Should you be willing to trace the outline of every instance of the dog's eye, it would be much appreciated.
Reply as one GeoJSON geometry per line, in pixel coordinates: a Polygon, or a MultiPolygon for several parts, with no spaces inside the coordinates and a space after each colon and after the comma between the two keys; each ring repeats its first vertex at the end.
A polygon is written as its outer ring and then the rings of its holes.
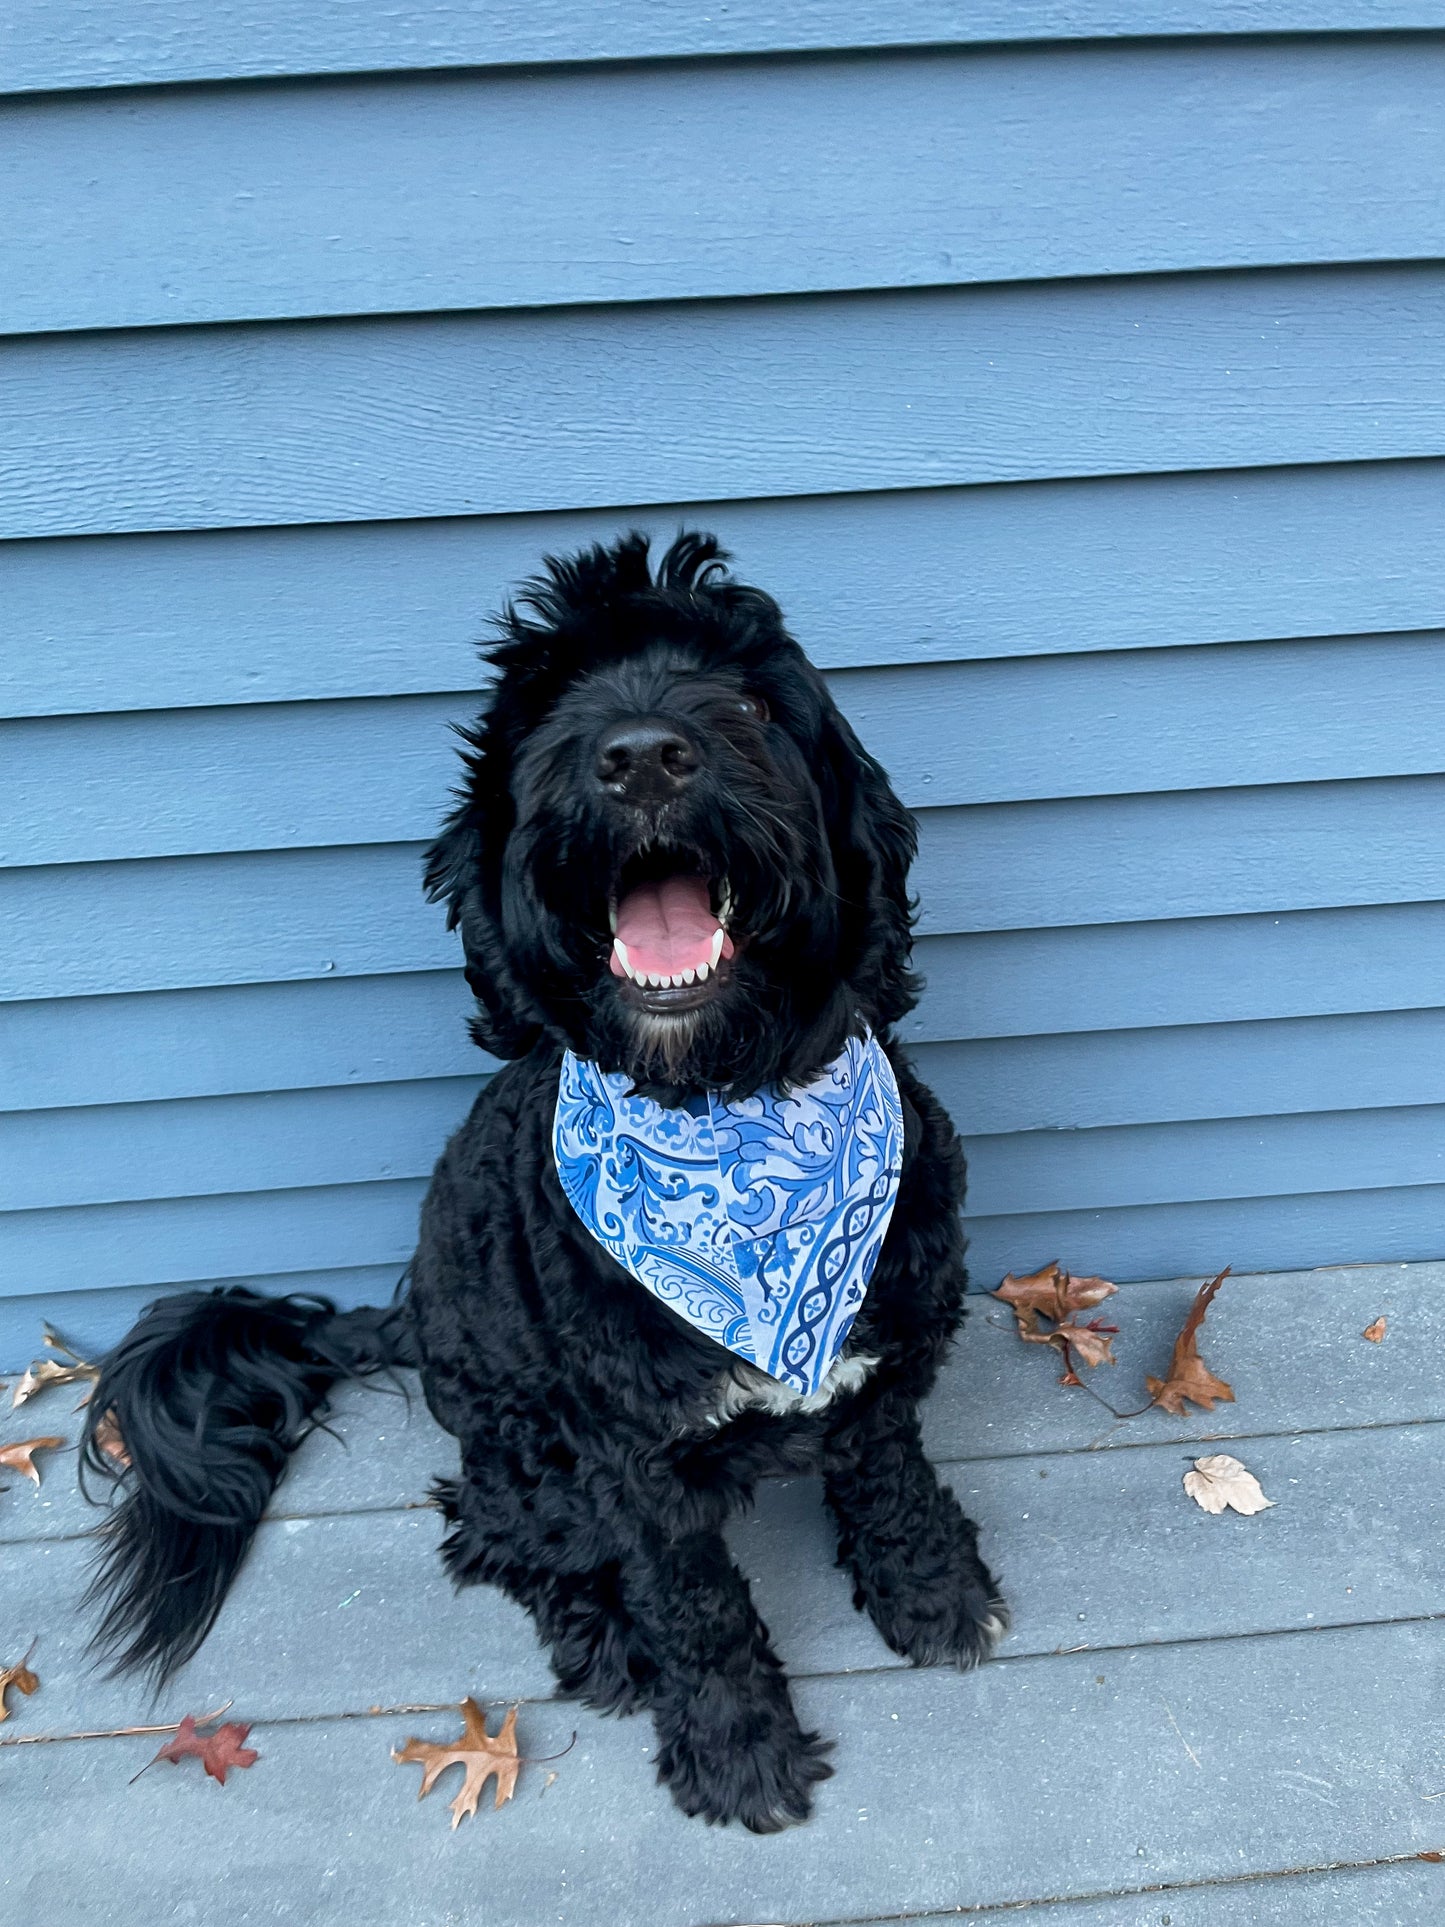
{"type": "Polygon", "coordinates": [[[748,695],[738,698],[736,705],[739,713],[761,722],[768,721],[770,712],[765,702],[759,697],[748,695]]]}

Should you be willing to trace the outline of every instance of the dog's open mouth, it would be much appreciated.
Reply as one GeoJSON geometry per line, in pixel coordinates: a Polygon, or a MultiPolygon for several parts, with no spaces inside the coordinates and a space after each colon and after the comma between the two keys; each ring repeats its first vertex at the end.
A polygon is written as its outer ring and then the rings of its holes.
{"type": "Polygon", "coordinates": [[[727,879],[714,883],[678,853],[650,851],[633,858],[623,867],[611,905],[613,943],[609,970],[625,984],[628,1001],[657,1014],[686,1012],[698,1008],[715,994],[735,950],[728,928],[733,906],[727,879]]]}

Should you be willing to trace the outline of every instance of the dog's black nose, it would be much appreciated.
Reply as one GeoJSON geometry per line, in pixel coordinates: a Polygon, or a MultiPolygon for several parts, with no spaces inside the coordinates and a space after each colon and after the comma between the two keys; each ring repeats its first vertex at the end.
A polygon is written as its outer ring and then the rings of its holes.
{"type": "Polygon", "coordinates": [[[683,787],[698,773],[697,751],[675,727],[655,717],[633,718],[609,729],[598,745],[595,766],[596,778],[612,793],[635,801],[645,797],[665,798],[683,787]]]}

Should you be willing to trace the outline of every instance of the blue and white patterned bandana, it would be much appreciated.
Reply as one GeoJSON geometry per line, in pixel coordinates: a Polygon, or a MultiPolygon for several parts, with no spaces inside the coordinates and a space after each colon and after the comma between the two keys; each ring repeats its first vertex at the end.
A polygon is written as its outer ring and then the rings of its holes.
{"type": "Polygon", "coordinates": [[[897,1199],[903,1150],[902,1110],[893,1069],[876,1039],[851,1040],[815,1083],[784,1093],[771,1089],[732,1103],[710,1093],[679,1110],[635,1094],[630,1079],[566,1052],[561,1069],[552,1143],[561,1186],[585,1227],[638,1282],[702,1333],[804,1396],[816,1391],[840,1352],[865,1296],[897,1199]]]}

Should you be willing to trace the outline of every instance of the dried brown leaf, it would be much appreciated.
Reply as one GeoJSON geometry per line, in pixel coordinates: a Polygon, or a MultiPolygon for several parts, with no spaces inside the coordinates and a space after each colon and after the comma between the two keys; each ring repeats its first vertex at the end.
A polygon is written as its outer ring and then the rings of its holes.
{"type": "Polygon", "coordinates": [[[1372,1343],[1378,1344],[1382,1341],[1386,1334],[1388,1328],[1386,1316],[1378,1316],[1369,1326],[1364,1329],[1362,1336],[1372,1343]]]}
{"type": "Polygon", "coordinates": [[[418,1763],[424,1768],[418,1799],[427,1796],[441,1773],[455,1763],[464,1766],[464,1783],[451,1805],[453,1830],[465,1815],[475,1815],[482,1790],[489,1778],[496,1779],[494,1809],[513,1797],[520,1766],[516,1740],[517,1707],[511,1707],[497,1735],[488,1735],[485,1715],[470,1696],[460,1704],[465,1728],[458,1740],[450,1744],[410,1739],[392,1757],[399,1763],[418,1763]]]}
{"type": "Polygon", "coordinates": [[[250,1723],[227,1722],[208,1735],[199,1734],[196,1716],[187,1715],[181,1722],[173,1738],[159,1749],[147,1765],[153,1765],[163,1760],[175,1764],[188,1757],[200,1757],[206,1774],[224,1786],[229,1770],[250,1768],[260,1755],[244,1744],[251,1730],[250,1723]]]}
{"type": "Polygon", "coordinates": [[[83,1362],[66,1364],[54,1359],[42,1358],[33,1361],[15,1386],[12,1397],[12,1409],[18,1408],[38,1392],[48,1387],[95,1380],[99,1375],[98,1368],[83,1362]]]}
{"type": "Polygon", "coordinates": [[[0,1723],[10,1717],[10,1709],[6,1702],[7,1691],[12,1687],[21,1694],[28,1696],[36,1691],[40,1683],[38,1676],[30,1669],[28,1663],[34,1651],[37,1641],[32,1641],[31,1646],[20,1661],[8,1667],[0,1668],[0,1723]]]}
{"type": "Polygon", "coordinates": [[[1154,1403],[1175,1416],[1185,1416],[1185,1401],[1191,1401],[1205,1410],[1211,1410],[1217,1401],[1233,1402],[1234,1394],[1229,1384],[1208,1370],[1198,1353],[1198,1333],[1210,1305],[1231,1269],[1227,1268],[1199,1289],[1175,1343],[1165,1379],[1146,1376],[1146,1385],[1154,1403]]]}
{"type": "Polygon", "coordinates": [[[67,1443],[62,1436],[42,1436],[0,1447],[0,1465],[19,1471],[38,1487],[41,1482],[40,1472],[33,1462],[33,1456],[37,1451],[61,1448],[67,1443]]]}
{"type": "Polygon", "coordinates": [[[1017,1335],[1025,1342],[1054,1346],[1064,1357],[1065,1369],[1060,1381],[1064,1385],[1081,1385],[1076,1366],[1090,1368],[1115,1362],[1111,1344],[1118,1328],[1096,1318],[1080,1324],[1077,1313],[1094,1307],[1116,1291],[1114,1284],[1097,1277],[1077,1278],[1054,1262],[1031,1275],[1007,1274],[993,1295],[1008,1305],[1015,1315],[1017,1335]]]}
{"type": "Polygon", "coordinates": [[[128,1467],[131,1462],[120,1433],[114,1410],[107,1410],[96,1423],[92,1436],[95,1446],[123,1467],[128,1467]]]}
{"type": "Polygon", "coordinates": [[[1066,1343],[1070,1354],[1087,1367],[1093,1368],[1103,1364],[1116,1364],[1112,1349],[1113,1336],[1117,1336],[1117,1327],[1104,1326],[1096,1320],[1082,1326],[1075,1321],[1058,1327],[1054,1335],[1066,1343]]]}
{"type": "Polygon", "coordinates": [[[1061,1323],[1078,1311],[1092,1308],[1117,1291],[1116,1285],[1097,1277],[1075,1277],[1055,1262],[1034,1273],[1020,1276],[1007,1274],[993,1295],[1009,1305],[1022,1325],[1025,1313],[1036,1313],[1061,1323]]]}
{"type": "Polygon", "coordinates": [[[1227,1507],[1249,1517],[1275,1504],[1265,1497],[1257,1479],[1238,1459],[1228,1454],[1214,1454],[1195,1460],[1193,1469],[1183,1476],[1185,1491],[1206,1511],[1212,1514],[1221,1514],[1227,1507]]]}
{"type": "Polygon", "coordinates": [[[90,1364],[55,1329],[48,1321],[42,1321],[42,1341],[46,1348],[59,1352],[76,1364],[90,1364]]]}

